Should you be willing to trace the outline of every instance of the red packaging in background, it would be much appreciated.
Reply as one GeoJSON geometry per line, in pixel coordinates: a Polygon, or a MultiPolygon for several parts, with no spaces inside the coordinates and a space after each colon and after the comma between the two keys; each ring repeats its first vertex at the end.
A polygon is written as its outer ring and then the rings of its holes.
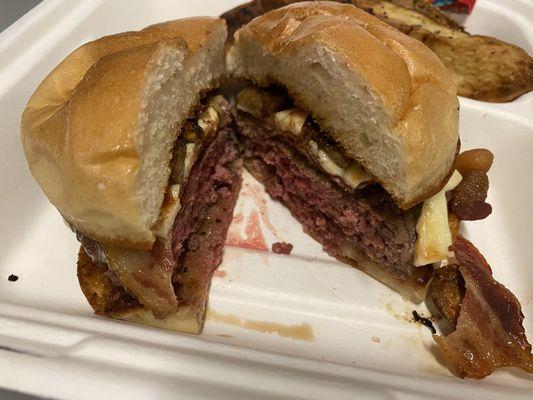
{"type": "Polygon", "coordinates": [[[432,3],[436,6],[446,11],[458,13],[463,13],[470,14],[474,8],[476,0],[426,0],[432,3]]]}

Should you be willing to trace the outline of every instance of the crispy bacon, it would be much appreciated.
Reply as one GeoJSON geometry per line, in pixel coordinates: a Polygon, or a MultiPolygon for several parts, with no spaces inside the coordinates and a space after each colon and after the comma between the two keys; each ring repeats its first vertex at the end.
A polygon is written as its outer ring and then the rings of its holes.
{"type": "Polygon", "coordinates": [[[522,323],[524,317],[519,302],[511,292],[493,278],[491,269],[487,262],[471,242],[458,235],[453,246],[458,269],[464,279],[466,291],[461,303],[455,331],[445,337],[434,335],[435,340],[439,346],[445,358],[459,377],[480,379],[489,375],[497,368],[511,366],[518,367],[533,374],[533,357],[530,344],[527,340],[522,323]]]}

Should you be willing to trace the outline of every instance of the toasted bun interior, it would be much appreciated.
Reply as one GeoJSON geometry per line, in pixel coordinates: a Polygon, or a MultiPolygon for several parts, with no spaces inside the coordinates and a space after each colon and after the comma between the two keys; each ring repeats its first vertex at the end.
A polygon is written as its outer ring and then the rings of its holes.
{"type": "Polygon", "coordinates": [[[169,177],[172,148],[181,124],[199,102],[201,93],[216,87],[224,69],[224,45],[227,34],[224,20],[206,17],[177,20],[151,26],[140,31],[108,36],[86,44],[75,50],[48,75],[30,99],[23,113],[21,127],[23,146],[32,174],[52,203],[76,230],[102,243],[142,249],[150,249],[155,239],[152,229],[158,217],[169,177]]]}
{"type": "Polygon", "coordinates": [[[360,162],[371,176],[380,182],[402,208],[408,208],[439,191],[451,173],[458,142],[458,101],[454,82],[439,59],[421,43],[404,35],[398,31],[352,5],[318,1],[298,3],[272,11],[256,19],[236,32],[234,42],[227,55],[227,67],[234,77],[249,79],[261,85],[277,84],[286,87],[297,105],[310,113],[325,131],[335,139],[346,155],[360,162]]]}

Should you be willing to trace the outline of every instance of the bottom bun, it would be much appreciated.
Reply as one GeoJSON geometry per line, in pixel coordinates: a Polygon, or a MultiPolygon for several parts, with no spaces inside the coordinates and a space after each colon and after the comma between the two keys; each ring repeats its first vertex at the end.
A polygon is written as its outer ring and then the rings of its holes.
{"type": "Polygon", "coordinates": [[[162,319],[155,318],[151,312],[143,306],[123,288],[114,284],[106,272],[107,268],[92,261],[81,246],[78,254],[77,271],[80,286],[86,298],[96,314],[143,325],[185,333],[199,334],[203,326],[205,310],[194,311],[188,306],[179,307],[177,312],[162,319]]]}

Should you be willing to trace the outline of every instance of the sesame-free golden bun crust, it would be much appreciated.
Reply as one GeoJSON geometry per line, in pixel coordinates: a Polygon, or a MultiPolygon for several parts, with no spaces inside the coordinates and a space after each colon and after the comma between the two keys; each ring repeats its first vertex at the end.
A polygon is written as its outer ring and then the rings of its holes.
{"type": "Polygon", "coordinates": [[[155,239],[152,229],[158,217],[170,171],[171,150],[181,124],[199,102],[200,94],[217,86],[224,69],[223,49],[227,34],[224,21],[216,18],[200,17],[166,22],[137,31],[108,36],[83,45],[66,57],[43,81],[29,100],[22,117],[21,128],[23,147],[32,174],[49,199],[73,228],[85,235],[102,243],[134,248],[150,249],[155,239]]]}
{"type": "Polygon", "coordinates": [[[249,79],[260,85],[277,84],[286,87],[298,106],[310,112],[324,130],[335,139],[347,155],[359,161],[372,176],[380,182],[402,208],[408,208],[429,197],[440,190],[451,173],[458,143],[458,101],[454,82],[439,59],[423,45],[352,5],[318,1],[297,3],[270,12],[255,19],[235,33],[234,42],[227,55],[228,69],[234,77],[249,79]]]}

